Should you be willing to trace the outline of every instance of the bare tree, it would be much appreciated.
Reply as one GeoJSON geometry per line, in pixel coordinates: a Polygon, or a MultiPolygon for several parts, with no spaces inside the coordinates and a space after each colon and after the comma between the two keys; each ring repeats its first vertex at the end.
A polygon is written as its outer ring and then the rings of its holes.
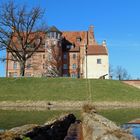
{"type": "Polygon", "coordinates": [[[42,75],[48,77],[57,77],[61,76],[62,70],[62,60],[61,56],[63,55],[61,55],[62,51],[61,48],[56,45],[55,45],[51,44],[53,45],[47,46],[45,54],[45,60],[44,67],[44,71],[42,75]]]}
{"type": "Polygon", "coordinates": [[[0,11],[0,50],[6,49],[8,51],[7,52],[11,53],[12,57],[6,58],[5,60],[7,59],[18,62],[20,65],[20,75],[23,76],[24,76],[25,72],[26,63],[29,58],[39,49],[42,44],[42,38],[40,35],[40,30],[36,28],[38,23],[39,23],[43,16],[44,11],[40,8],[39,7],[35,7],[30,9],[23,5],[21,6],[17,5],[12,1],[11,1],[1,4],[0,11]]]}
{"type": "Polygon", "coordinates": [[[110,79],[113,79],[114,75],[114,69],[112,65],[110,63],[109,68],[109,73],[110,79]]]}
{"type": "Polygon", "coordinates": [[[117,66],[115,73],[116,74],[116,78],[120,80],[123,80],[130,79],[130,75],[128,75],[128,73],[126,69],[121,67],[122,66],[117,66]]]}

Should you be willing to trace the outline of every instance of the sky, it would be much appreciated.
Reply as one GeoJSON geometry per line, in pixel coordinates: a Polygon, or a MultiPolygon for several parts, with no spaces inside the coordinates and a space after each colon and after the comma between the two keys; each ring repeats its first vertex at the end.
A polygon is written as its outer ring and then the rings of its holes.
{"type": "MultiPolygon", "coordinates": [[[[126,69],[133,79],[140,78],[140,7],[139,9],[140,4],[140,0],[19,0],[14,0],[18,4],[25,4],[30,7],[35,6],[39,6],[45,9],[46,11],[44,18],[48,26],[55,25],[59,30],[64,31],[86,31],[90,25],[94,25],[94,32],[96,41],[101,44],[103,40],[106,40],[109,53],[109,61],[110,65],[114,68],[120,66],[126,69]]],[[[0,63],[0,76],[5,76],[5,67],[4,63],[0,63]]],[[[0,56],[5,55],[5,52],[0,52],[0,56]]],[[[5,3],[8,0],[4,0],[5,3]]]]}

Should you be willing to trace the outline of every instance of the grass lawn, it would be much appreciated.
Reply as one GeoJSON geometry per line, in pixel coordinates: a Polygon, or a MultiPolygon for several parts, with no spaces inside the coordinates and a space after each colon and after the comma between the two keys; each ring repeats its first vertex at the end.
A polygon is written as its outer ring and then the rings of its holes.
{"type": "Polygon", "coordinates": [[[118,125],[120,125],[128,122],[137,118],[140,118],[140,109],[116,109],[112,110],[114,109],[110,109],[108,110],[100,110],[99,113],[100,114],[109,119],[113,121],[118,125]]]}
{"type": "Polygon", "coordinates": [[[80,116],[80,111],[71,111],[73,112],[69,111],[23,111],[7,110],[0,110],[0,129],[9,129],[14,127],[21,126],[27,124],[43,124],[47,122],[48,121],[53,120],[57,118],[59,118],[59,116],[69,113],[73,113],[78,119],[80,116]]]}
{"type": "MultiPolygon", "coordinates": [[[[31,100],[35,101],[40,100],[61,101],[69,101],[67,100],[75,101],[80,100],[78,101],[83,101],[87,99],[89,95],[88,91],[87,82],[85,79],[81,79],[61,78],[49,78],[51,79],[43,78],[0,78],[0,101],[6,101],[27,100],[31,100]]],[[[92,99],[95,101],[140,101],[140,89],[130,86],[125,84],[120,81],[106,80],[89,80],[91,93],[92,93],[92,99]]]]}
{"type": "MultiPolygon", "coordinates": [[[[60,115],[68,113],[72,113],[79,119],[81,119],[81,115],[80,111],[44,111],[19,111],[11,110],[13,111],[8,110],[4,111],[5,110],[0,110],[0,129],[8,129],[19,126],[27,124],[43,124],[46,122],[55,118],[59,118],[60,115]]],[[[110,110],[102,110],[98,111],[99,113],[100,114],[109,119],[113,121],[118,125],[120,125],[130,121],[137,118],[140,118],[140,110],[138,109],[120,109],[112,110],[108,109],[110,110]]]]}

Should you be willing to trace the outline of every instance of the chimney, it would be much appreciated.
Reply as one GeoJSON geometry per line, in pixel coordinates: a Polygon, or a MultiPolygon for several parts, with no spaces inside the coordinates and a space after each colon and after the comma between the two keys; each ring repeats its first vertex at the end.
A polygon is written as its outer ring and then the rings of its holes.
{"type": "Polygon", "coordinates": [[[95,26],[91,25],[89,27],[89,32],[93,33],[93,29],[94,27],[95,26]]]}
{"type": "Polygon", "coordinates": [[[94,26],[92,25],[90,25],[88,31],[88,43],[89,45],[93,45],[96,44],[94,36],[94,26]]]}
{"type": "Polygon", "coordinates": [[[106,40],[103,40],[102,45],[102,46],[106,47],[107,45],[106,44],[106,40]]]}

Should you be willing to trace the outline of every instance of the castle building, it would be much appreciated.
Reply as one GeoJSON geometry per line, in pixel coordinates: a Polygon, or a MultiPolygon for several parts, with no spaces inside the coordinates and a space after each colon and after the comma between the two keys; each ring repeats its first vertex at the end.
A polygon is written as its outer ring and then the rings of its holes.
{"type": "MultiPolygon", "coordinates": [[[[100,46],[95,40],[93,26],[89,27],[88,31],[59,31],[55,26],[51,26],[46,32],[41,32],[41,37],[43,37],[43,42],[41,47],[33,54],[31,58],[28,59],[26,63],[25,76],[29,77],[31,76],[35,77],[44,76],[52,77],[51,76],[69,77],[78,78],[93,78],[97,79],[101,78],[108,79],[109,77],[109,69],[108,52],[107,48],[106,43],[104,40],[100,46]]],[[[19,77],[20,75],[20,66],[18,62],[12,61],[9,59],[7,59],[6,72],[6,76],[9,77],[19,77]]],[[[7,58],[8,58],[12,57],[11,52],[7,52],[7,58]]]]}

